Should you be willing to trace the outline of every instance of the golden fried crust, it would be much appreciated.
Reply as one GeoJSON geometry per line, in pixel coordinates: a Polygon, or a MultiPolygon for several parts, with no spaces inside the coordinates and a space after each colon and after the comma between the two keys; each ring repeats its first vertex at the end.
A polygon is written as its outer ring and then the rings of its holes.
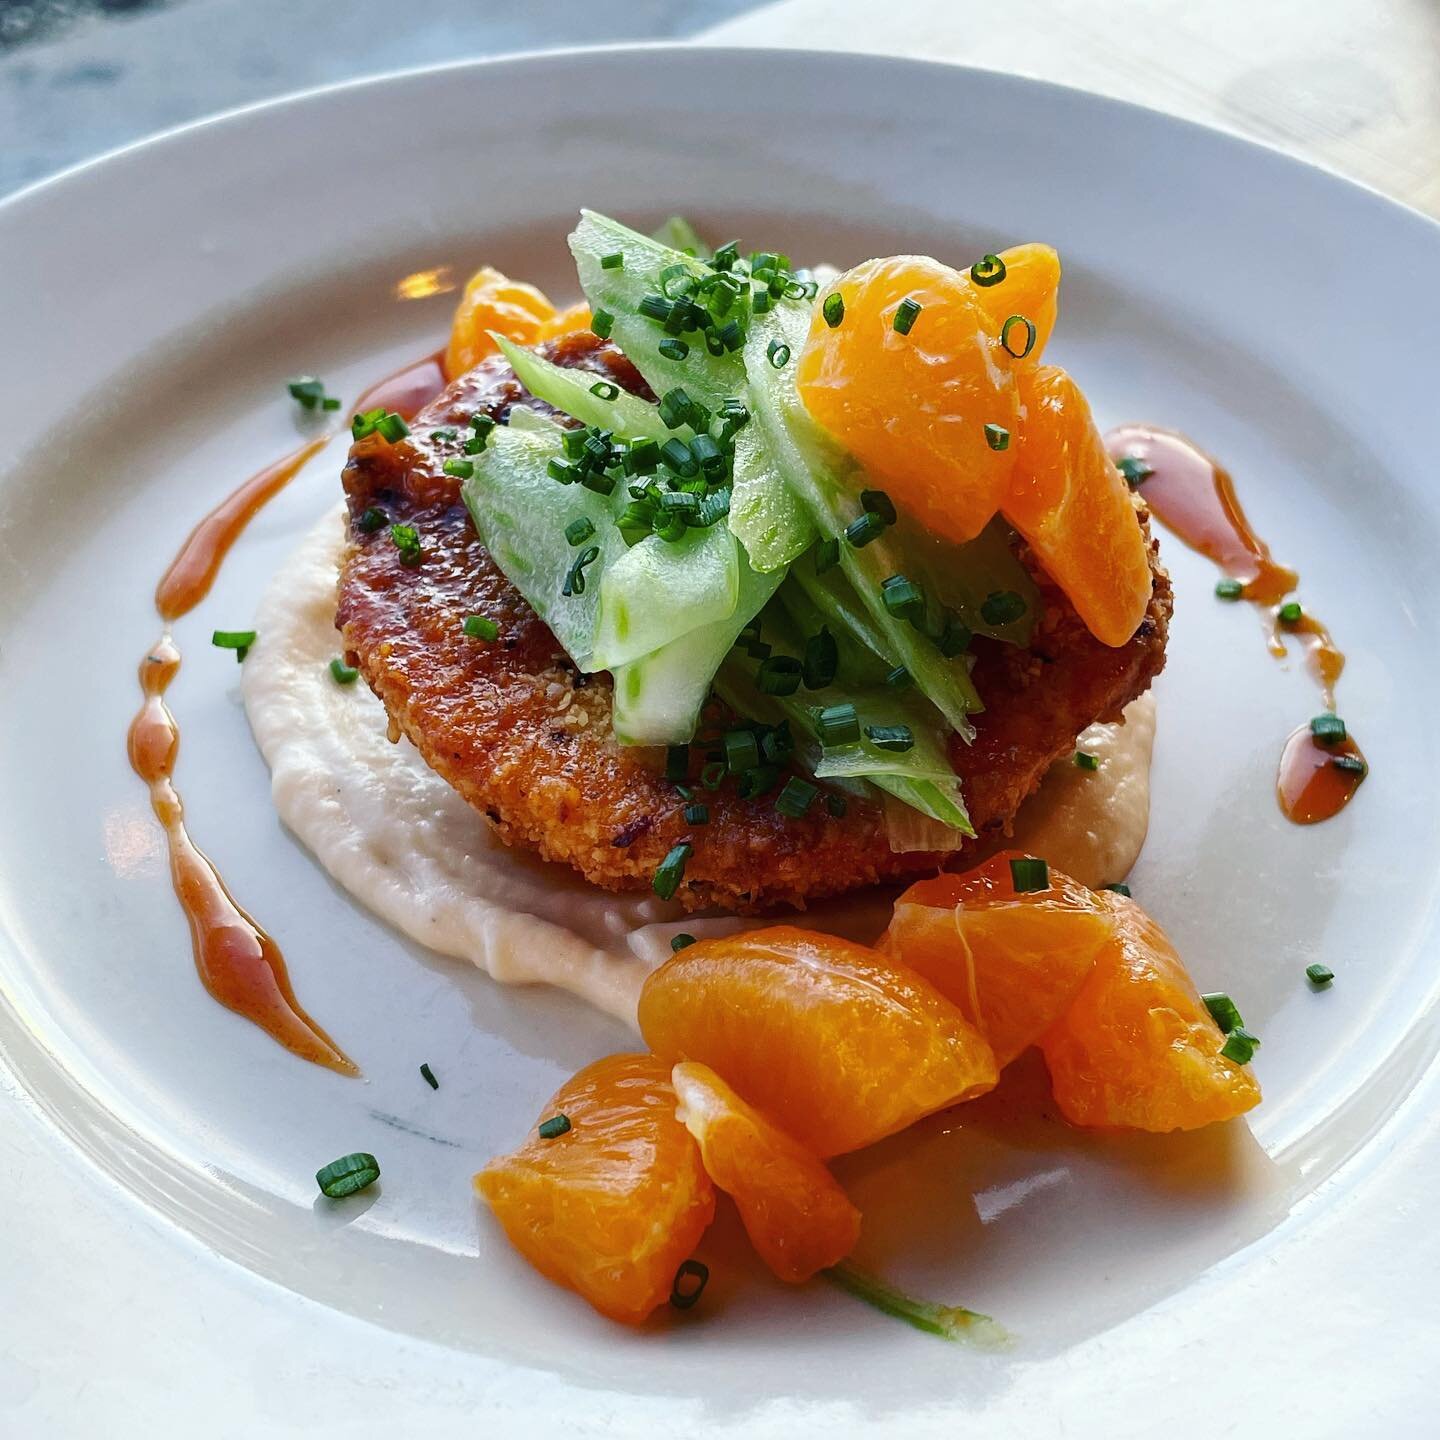
{"type": "MultiPolygon", "coordinates": [[[[460,442],[434,439],[436,428],[457,427],[463,437],[474,412],[504,419],[517,403],[552,413],[525,392],[498,356],[461,378],[415,420],[409,439],[392,446],[376,436],[354,444],[343,478],[352,525],[339,583],[337,622],[347,650],[399,728],[434,769],[489,818],[503,839],[577,868],[592,882],[616,890],[644,890],[671,847],[684,840],[694,847],[677,898],[688,910],[711,906],[746,912],[813,899],[936,869],[939,856],[890,852],[880,807],[852,799],[839,819],[818,803],[800,820],[776,813],[773,794],[742,800],[732,784],[695,794],[709,806],[709,823],[694,827],[684,820],[684,801],[664,775],[664,751],[618,746],[611,731],[611,677],[579,674],[549,631],[491,561],[459,496],[459,483],[440,468],[460,442]],[[366,535],[354,523],[371,506],[419,531],[423,554],[419,565],[405,566],[385,527],[366,535]],[[461,623],[475,613],[498,623],[501,637],[491,644],[464,635],[461,623]]],[[[1143,633],[1119,652],[1100,647],[1059,599],[1046,617],[1037,657],[995,646],[977,662],[976,679],[990,707],[974,751],[957,746],[971,814],[981,832],[1005,826],[1048,763],[1093,719],[1118,713],[1162,665],[1169,585],[1158,566],[1156,591],[1143,633]]],[[[587,333],[576,333],[546,346],[552,360],[598,373],[641,394],[649,393],[622,354],[587,333]]],[[[718,710],[701,724],[722,729],[730,717],[718,710]]],[[[702,757],[692,746],[692,780],[702,757]]]]}

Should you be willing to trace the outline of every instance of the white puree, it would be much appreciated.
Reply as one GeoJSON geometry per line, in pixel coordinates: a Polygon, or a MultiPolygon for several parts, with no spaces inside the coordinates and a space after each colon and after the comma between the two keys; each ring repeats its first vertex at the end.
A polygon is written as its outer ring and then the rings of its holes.
{"type": "MultiPolygon", "coordinates": [[[[243,694],[250,725],[272,773],[273,798],[281,819],[351,895],[405,934],[435,950],[470,961],[502,983],[548,983],[571,991],[604,1011],[633,1024],[639,987],[648,972],[670,954],[670,937],[681,930],[711,936],[757,922],[729,916],[692,917],[653,896],[618,896],[591,886],[570,870],[502,845],[481,816],[425,764],[408,740],[390,743],[384,708],[362,682],[340,687],[327,669],[338,648],[334,620],[337,561],[343,541],[341,510],[327,515],[276,575],[257,609],[257,640],[243,668],[243,694]]],[[[1100,771],[1089,774],[1062,760],[1017,818],[1015,842],[1090,885],[1118,880],[1128,873],[1144,841],[1148,820],[1148,777],[1154,727],[1154,701],[1148,695],[1130,706],[1124,726],[1096,726],[1085,732],[1079,747],[1101,757],[1100,771]]],[[[870,895],[816,905],[803,923],[870,942],[882,931],[890,913],[887,896],[870,895]]]]}

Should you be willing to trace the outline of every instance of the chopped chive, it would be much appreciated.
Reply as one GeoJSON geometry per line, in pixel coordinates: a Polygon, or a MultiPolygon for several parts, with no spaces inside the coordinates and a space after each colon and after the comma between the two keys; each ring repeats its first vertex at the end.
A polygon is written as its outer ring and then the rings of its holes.
{"type": "Polygon", "coordinates": [[[1217,598],[1228,601],[1235,601],[1243,598],[1245,586],[1240,580],[1228,577],[1218,581],[1214,588],[1214,593],[1217,598]]]}
{"type": "Polygon", "coordinates": [[[913,684],[913,677],[907,667],[899,665],[887,672],[884,681],[885,685],[893,689],[900,689],[907,688],[913,684]]]}
{"type": "Polygon", "coordinates": [[[358,518],[355,523],[357,529],[366,534],[374,533],[385,526],[388,522],[388,517],[383,510],[376,507],[368,507],[358,518]]]}
{"type": "Polygon", "coordinates": [[[700,781],[706,790],[716,791],[723,782],[727,773],[727,765],[722,761],[711,761],[701,768],[700,781]]]}
{"type": "Polygon", "coordinates": [[[499,636],[499,625],[490,618],[476,614],[465,617],[462,626],[463,633],[467,636],[493,642],[499,636]]]}
{"type": "Polygon", "coordinates": [[[842,818],[847,814],[848,804],[846,797],[836,792],[827,792],[825,796],[825,805],[828,812],[833,818],[842,818]]]}
{"type": "Polygon", "coordinates": [[[1022,359],[1029,355],[1034,347],[1037,335],[1036,327],[1029,319],[1021,315],[1016,314],[1008,317],[1003,326],[1000,337],[1002,346],[1013,358],[1022,359]],[[1021,349],[1016,350],[1010,341],[1011,332],[1017,326],[1024,326],[1026,337],[1021,349]]]}
{"type": "Polygon", "coordinates": [[[827,628],[823,627],[818,633],[808,638],[806,642],[802,671],[805,688],[812,690],[823,689],[834,682],[838,669],[839,658],[837,641],[827,628]]]}
{"type": "Polygon", "coordinates": [[[817,541],[815,552],[815,574],[822,575],[839,564],[840,552],[840,540],[833,537],[817,541]]]}
{"type": "Polygon", "coordinates": [[[903,575],[893,575],[884,580],[881,587],[883,604],[891,615],[917,622],[923,617],[925,602],[923,589],[903,575]]]}
{"type": "Polygon", "coordinates": [[[947,615],[937,646],[945,658],[953,658],[969,649],[973,636],[971,630],[956,615],[947,615]]]}
{"type": "Polygon", "coordinates": [[[862,512],[876,517],[887,526],[895,524],[898,518],[896,509],[888,494],[881,490],[867,489],[861,491],[860,498],[862,512]]]}
{"type": "Polygon", "coordinates": [[[598,398],[608,401],[614,401],[620,393],[619,387],[611,382],[601,380],[590,386],[590,393],[598,398]]]}
{"type": "Polygon", "coordinates": [[[1280,606],[1276,616],[1281,624],[1288,626],[1298,624],[1303,616],[1302,606],[1297,602],[1291,601],[1280,606]]]}
{"type": "Polygon", "coordinates": [[[469,423],[471,427],[478,435],[487,436],[495,429],[498,423],[492,415],[482,412],[475,412],[470,415],[469,423]]]}
{"type": "Polygon", "coordinates": [[[815,731],[822,746],[829,747],[855,742],[860,739],[861,731],[856,707],[851,701],[824,707],[815,716],[815,731]]]}
{"type": "Polygon", "coordinates": [[[612,331],[614,320],[614,316],[603,308],[594,310],[591,320],[591,331],[598,337],[602,339],[608,339],[612,331]]]}
{"type": "Polygon", "coordinates": [[[767,357],[771,366],[776,369],[783,369],[791,357],[791,351],[789,346],[778,340],[771,340],[767,347],[767,357]]]}
{"type": "Polygon", "coordinates": [[[1101,886],[1102,889],[1124,896],[1128,898],[1132,896],[1131,888],[1126,884],[1122,882],[1114,882],[1101,886]]]}
{"type": "Polygon", "coordinates": [[[734,729],[726,732],[722,739],[722,746],[726,768],[732,774],[738,774],[752,768],[759,763],[759,746],[755,735],[751,730],[734,729]]]}
{"type": "Polygon", "coordinates": [[[376,422],[375,429],[387,442],[394,444],[407,437],[411,431],[401,415],[394,412],[389,412],[376,422]]]}
{"type": "Polygon", "coordinates": [[[822,305],[822,315],[827,325],[831,328],[837,328],[843,321],[845,310],[844,300],[841,294],[837,292],[828,295],[822,305]]]}
{"type": "Polygon", "coordinates": [[[1010,431],[1006,428],[997,424],[988,423],[983,426],[986,442],[991,450],[1001,452],[1008,449],[1011,437],[1010,431]]]}
{"type": "Polygon", "coordinates": [[[1074,757],[1074,763],[1080,769],[1093,772],[1099,769],[1099,757],[1089,752],[1076,751],[1074,757]]]}
{"type": "Polygon", "coordinates": [[[652,889],[660,898],[667,901],[673,898],[683,877],[687,861],[693,852],[693,846],[687,842],[681,842],[672,848],[656,869],[652,878],[652,889]]]}
{"type": "Polygon", "coordinates": [[[709,806],[702,802],[692,802],[684,807],[683,815],[687,824],[694,825],[703,825],[709,823],[709,806]]]}
{"type": "Polygon", "coordinates": [[[1242,1027],[1238,1027],[1230,1031],[1220,1052],[1222,1056],[1239,1065],[1249,1064],[1260,1043],[1258,1038],[1242,1027]]]}
{"type": "Polygon", "coordinates": [[[458,439],[458,433],[453,427],[442,427],[434,429],[431,433],[431,438],[437,442],[452,443],[458,439]]]}
{"type": "Polygon", "coordinates": [[[676,437],[671,437],[660,448],[660,455],[665,464],[680,477],[688,479],[697,477],[700,473],[699,466],[686,442],[676,437]]]}
{"type": "Polygon", "coordinates": [[[756,678],[757,687],[762,694],[783,697],[795,694],[802,684],[803,670],[802,662],[792,657],[779,655],[766,658],[761,662],[756,678]]]}
{"type": "Polygon", "coordinates": [[[564,530],[565,538],[570,546],[577,546],[582,544],[596,533],[593,521],[587,516],[580,516],[568,523],[564,530]]]}
{"type": "Polygon", "coordinates": [[[680,932],[672,936],[670,943],[672,953],[676,953],[696,943],[696,937],[686,932],[680,932]]]}
{"type": "Polygon", "coordinates": [[[665,777],[670,783],[677,784],[684,782],[689,770],[690,747],[687,743],[668,746],[666,750],[665,777]]]}
{"type": "Polygon", "coordinates": [[[215,630],[212,635],[212,645],[218,648],[233,650],[236,656],[237,663],[243,662],[250,648],[257,640],[257,631],[225,631],[215,630]]]}
{"type": "Polygon", "coordinates": [[[874,1276],[843,1261],[822,1271],[825,1278],[854,1297],[883,1313],[903,1321],[916,1329],[952,1342],[968,1341],[989,1347],[999,1347],[1008,1342],[1007,1332],[990,1317],[964,1307],[944,1305],[913,1298],[874,1276]]]}
{"type": "Polygon", "coordinates": [[[985,255],[970,268],[970,277],[976,285],[986,288],[996,285],[1005,279],[1008,268],[1000,257],[992,253],[985,255]]]}
{"type": "Polygon", "coordinates": [[[1024,857],[1009,861],[1013,889],[1017,893],[1035,893],[1044,891],[1050,888],[1048,865],[1045,860],[1032,857],[1024,857]]]}
{"type": "Polygon", "coordinates": [[[600,261],[601,268],[607,270],[622,269],[624,265],[624,252],[612,252],[601,256],[600,261]]]}
{"type": "Polygon", "coordinates": [[[1310,722],[1310,730],[1315,740],[1324,746],[1344,742],[1347,737],[1345,722],[1336,715],[1328,712],[1313,718],[1310,722]]]}
{"type": "Polygon", "coordinates": [[[380,1178],[380,1168],[374,1156],[364,1152],[355,1152],[328,1163],[316,1172],[316,1182],[323,1195],[333,1199],[343,1198],[366,1188],[380,1178]]]}
{"type": "Polygon", "coordinates": [[[1026,613],[1027,605],[1024,599],[1015,592],[1005,591],[989,593],[981,606],[981,615],[986,623],[993,626],[1002,626],[1017,621],[1026,613]]]}
{"type": "Polygon", "coordinates": [[[438,1090],[439,1086],[438,1081],[433,1072],[428,1062],[420,1065],[420,1073],[432,1090],[438,1090]]]}
{"type": "Polygon", "coordinates": [[[884,521],[876,514],[865,512],[847,525],[844,533],[846,539],[854,549],[860,549],[878,539],[885,529],[884,521]]]}
{"type": "Polygon", "coordinates": [[[893,317],[892,324],[894,331],[902,335],[908,335],[922,310],[922,306],[912,298],[906,297],[897,307],[893,317]]]}
{"type": "Polygon", "coordinates": [[[689,344],[682,339],[671,337],[662,341],[657,348],[659,353],[666,358],[678,361],[686,359],[689,353],[689,344]]]}
{"type": "Polygon", "coordinates": [[[445,460],[442,465],[443,474],[462,479],[470,479],[474,474],[474,464],[471,460],[451,457],[445,460]]]}
{"type": "Polygon", "coordinates": [[[775,808],[777,812],[789,818],[802,818],[808,811],[819,792],[818,786],[792,775],[785,783],[775,801],[775,808]]]}
{"type": "Polygon", "coordinates": [[[357,668],[346,665],[341,658],[335,657],[330,660],[328,668],[335,682],[340,685],[349,685],[355,683],[360,673],[357,668]]]}
{"type": "Polygon", "coordinates": [[[338,410],[340,406],[340,399],[326,394],[323,381],[314,376],[306,375],[290,380],[287,384],[288,393],[304,410],[312,412],[318,408],[328,411],[338,410]]]}
{"type": "Polygon", "coordinates": [[[417,566],[422,558],[422,547],[418,532],[414,527],[401,524],[392,524],[390,528],[390,538],[399,553],[400,562],[407,567],[417,566]]]}
{"type": "Polygon", "coordinates": [[[875,748],[892,753],[905,753],[912,749],[914,744],[913,733],[908,725],[899,724],[886,726],[868,725],[864,727],[864,735],[875,748]]]}
{"type": "Polygon", "coordinates": [[[1314,963],[1306,967],[1305,973],[1309,982],[1317,988],[1323,988],[1329,986],[1335,978],[1333,970],[1321,963],[1314,963]]]}
{"type": "Polygon", "coordinates": [[[1243,1027],[1244,1023],[1236,1005],[1226,992],[1211,992],[1200,995],[1202,1000],[1214,1021],[1224,1033],[1228,1034],[1243,1027]]]}
{"type": "Polygon", "coordinates": [[[1349,754],[1338,754],[1330,758],[1330,763],[1333,768],[1344,773],[1358,776],[1362,778],[1368,774],[1368,767],[1365,761],[1357,755],[1349,754]]]}
{"type": "Polygon", "coordinates": [[[698,1260],[688,1259],[679,1266],[675,1275],[669,1300],[672,1307],[679,1310],[688,1310],[698,1302],[708,1282],[710,1272],[707,1266],[698,1260]]]}
{"type": "Polygon", "coordinates": [[[1154,473],[1153,467],[1139,457],[1125,456],[1115,463],[1130,489],[1135,490],[1154,473]]]}
{"type": "Polygon", "coordinates": [[[584,593],[586,584],[585,568],[599,558],[600,551],[598,546],[589,545],[577,556],[567,572],[562,588],[562,595],[566,597],[578,596],[584,593]]]}
{"type": "Polygon", "coordinates": [[[571,1130],[572,1124],[568,1116],[561,1112],[545,1120],[538,1125],[537,1132],[540,1138],[548,1140],[558,1138],[571,1130]]]}

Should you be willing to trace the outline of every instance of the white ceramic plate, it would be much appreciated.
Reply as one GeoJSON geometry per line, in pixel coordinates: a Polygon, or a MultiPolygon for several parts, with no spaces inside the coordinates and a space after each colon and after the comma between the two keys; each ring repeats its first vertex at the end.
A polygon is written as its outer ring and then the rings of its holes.
{"type": "Polygon", "coordinates": [[[818,54],[640,48],[467,65],[328,90],[186,129],[63,176],[0,206],[0,372],[6,459],[0,478],[0,1043],[3,1047],[0,1431],[19,1436],[110,1432],[213,1435],[561,1433],[951,1433],[979,1419],[987,1433],[1213,1436],[1280,1420],[1288,1435],[1424,1428],[1436,1334],[1436,916],[1440,847],[1434,744],[1436,585],[1440,230],[1411,212],[1277,154],[1119,103],[962,68],[818,54]],[[1004,1356],[947,1348],[821,1287],[782,1293],[721,1227],[706,1304],[667,1330],[625,1333],[528,1271],[471,1203],[469,1173],[521,1131],[563,1075],[631,1038],[557,994],[508,991],[401,941],[340,894],[277,823],[238,699],[234,660],[205,644],[211,627],[244,625],[266,578],[337,487],[305,480],[261,515],[179,637],[190,658],[171,697],[185,729],[179,776],[196,836],[284,944],[301,997],[365,1068],[359,1083],[301,1064],[202,993],[144,793],[123,755],[156,577],[195,517],[242,476],[296,443],[284,377],[311,368],[343,395],[437,343],[454,295],[398,301],[402,276],[490,262],[566,293],[565,229],[582,203],[645,222],[668,213],[837,262],[914,247],[958,260],[1028,237],[1056,242],[1067,264],[1057,355],[1084,382],[1103,422],[1143,418],[1184,428],[1232,464],[1260,531],[1304,573],[1302,597],[1330,620],[1351,657],[1341,697],[1374,775],[1338,821],[1299,831],[1276,813],[1270,779],[1280,737],[1316,708],[1307,680],[1266,657],[1250,616],[1210,600],[1211,568],[1169,543],[1179,602],[1161,703],[1151,839],[1133,880],[1206,987],[1230,989],[1265,1042],[1256,1065],[1268,1097],[1251,1124],[1187,1138],[1106,1139],[991,1111],[927,1126],[842,1167],[867,1217],[866,1257],[915,1289],[997,1314],[1020,1338],[1004,1356]],[[382,1185],[339,1212],[314,1197],[316,1164],[358,1147],[382,1156],[382,1185]],[[1332,992],[1311,994],[1301,971],[1319,958],[1340,974],[1332,992]]]}

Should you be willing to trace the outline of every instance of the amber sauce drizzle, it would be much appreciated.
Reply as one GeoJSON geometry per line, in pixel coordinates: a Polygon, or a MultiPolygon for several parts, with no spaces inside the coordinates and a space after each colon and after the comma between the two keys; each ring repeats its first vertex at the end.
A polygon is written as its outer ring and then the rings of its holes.
{"type": "MultiPolygon", "coordinates": [[[[172,778],[181,735],[164,697],[182,662],[169,625],[194,608],[209,592],[227,553],[254,515],[329,441],[329,435],[318,437],[248,479],[198,522],[158,584],[154,601],[166,632],[141,662],[139,675],[144,701],[128,732],[130,765],[150,789],[152,808],[166,835],[174,890],[189,924],[196,968],[208,992],[224,1006],[248,1019],[297,1056],[350,1076],[359,1070],[297,1002],[282,952],[270,935],[236,903],[212,862],[192,841],[185,824],[183,804],[172,778]]],[[[406,367],[367,390],[354,407],[357,412],[381,405],[409,419],[444,388],[445,379],[439,354],[406,367]]]]}
{"type": "MultiPolygon", "coordinates": [[[[1185,436],[1156,427],[1133,424],[1113,429],[1105,439],[1112,458],[1132,457],[1150,468],[1140,490],[1154,516],[1185,544],[1214,561],[1226,575],[1244,583],[1241,597],[1266,614],[1268,648],[1278,659],[1287,656],[1287,640],[1293,639],[1304,648],[1309,671],[1318,683],[1326,711],[1335,710],[1335,689],[1346,661],[1325,624],[1306,611],[1294,622],[1281,620],[1280,606],[1299,584],[1298,572],[1275,561],[1268,546],[1255,532],[1242,508],[1230,473],[1185,436]]],[[[1280,761],[1276,791],[1282,812],[1295,823],[1310,824],[1333,817],[1351,798],[1366,775],[1363,756],[1352,738],[1326,744],[1316,738],[1307,723],[1288,736],[1280,761]],[[1355,757],[1361,769],[1335,764],[1341,756],[1355,757]]]]}

